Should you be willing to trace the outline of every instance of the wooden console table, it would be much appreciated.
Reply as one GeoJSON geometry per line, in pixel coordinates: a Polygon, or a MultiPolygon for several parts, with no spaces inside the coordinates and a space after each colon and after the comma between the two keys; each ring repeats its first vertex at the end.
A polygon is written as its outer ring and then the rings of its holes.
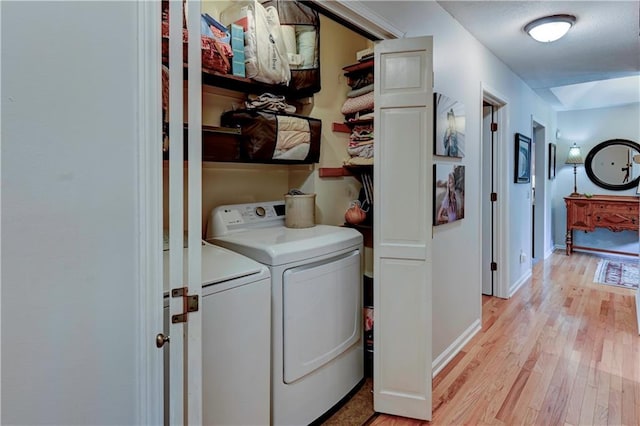
{"type": "Polygon", "coordinates": [[[626,230],[638,231],[639,213],[639,198],[635,196],[595,195],[590,198],[583,196],[573,196],[565,197],[567,216],[566,249],[566,254],[570,256],[574,248],[611,253],[636,255],[639,253],[631,253],[577,246],[573,245],[573,230],[581,230],[587,232],[591,232],[598,228],[605,228],[615,232],[626,230]]]}

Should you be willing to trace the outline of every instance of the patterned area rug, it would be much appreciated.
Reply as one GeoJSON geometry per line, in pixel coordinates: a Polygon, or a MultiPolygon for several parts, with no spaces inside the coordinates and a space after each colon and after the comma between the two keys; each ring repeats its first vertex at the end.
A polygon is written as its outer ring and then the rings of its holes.
{"type": "Polygon", "coordinates": [[[594,277],[594,282],[610,285],[618,286],[633,289],[637,289],[640,278],[637,262],[623,262],[603,259],[599,261],[594,277]]]}

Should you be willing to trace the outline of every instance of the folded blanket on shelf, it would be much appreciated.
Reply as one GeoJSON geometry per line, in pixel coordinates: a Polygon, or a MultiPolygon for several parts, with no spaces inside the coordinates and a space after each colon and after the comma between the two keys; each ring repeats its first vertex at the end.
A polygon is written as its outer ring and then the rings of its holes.
{"type": "Polygon", "coordinates": [[[347,149],[348,154],[353,157],[366,158],[373,158],[374,149],[373,142],[365,144],[353,147],[349,146],[347,149]]]}
{"type": "MultiPolygon", "coordinates": [[[[276,150],[285,151],[293,148],[301,144],[310,144],[310,129],[307,121],[285,116],[277,116],[278,130],[278,134],[276,144],[276,150]]],[[[304,159],[305,155],[300,159],[304,159]]]]}
{"type": "Polygon", "coordinates": [[[374,83],[374,79],[373,72],[369,72],[369,73],[355,77],[350,77],[348,80],[348,85],[354,89],[359,89],[363,87],[374,83]]]}
{"type": "Polygon", "coordinates": [[[374,116],[374,112],[370,112],[360,111],[353,116],[354,117],[350,117],[346,120],[349,122],[354,122],[366,120],[373,120],[374,116]]]}
{"type": "Polygon", "coordinates": [[[373,91],[374,89],[374,84],[370,84],[358,89],[354,89],[348,92],[347,95],[348,98],[358,97],[358,96],[366,94],[373,91]]]}
{"type": "Polygon", "coordinates": [[[354,126],[350,135],[350,140],[354,141],[359,141],[372,140],[374,136],[373,126],[369,125],[367,126],[363,126],[357,125],[359,126],[354,126]]]}
{"type": "Polygon", "coordinates": [[[362,143],[371,142],[374,140],[373,136],[369,137],[353,138],[350,138],[350,144],[358,144],[362,143]]]}
{"type": "Polygon", "coordinates": [[[369,158],[356,157],[352,157],[352,158],[343,161],[344,166],[345,165],[350,165],[354,166],[359,165],[373,165],[374,163],[374,159],[373,157],[369,158]]]}
{"type": "MultiPolygon", "coordinates": [[[[229,57],[233,55],[231,47],[228,43],[224,43],[214,38],[201,35],[202,67],[207,71],[215,71],[226,75],[230,69],[229,57]]],[[[162,21],[162,57],[164,62],[168,61],[169,51],[168,41],[169,37],[169,23],[166,21],[162,21]]],[[[182,29],[182,37],[184,45],[183,52],[183,62],[186,63],[188,54],[187,44],[189,39],[188,30],[182,29]]]]}
{"type": "Polygon", "coordinates": [[[356,113],[356,112],[372,110],[374,107],[374,92],[370,92],[368,93],[357,97],[351,98],[347,98],[344,103],[341,109],[341,113],[344,115],[348,115],[356,113]]]}

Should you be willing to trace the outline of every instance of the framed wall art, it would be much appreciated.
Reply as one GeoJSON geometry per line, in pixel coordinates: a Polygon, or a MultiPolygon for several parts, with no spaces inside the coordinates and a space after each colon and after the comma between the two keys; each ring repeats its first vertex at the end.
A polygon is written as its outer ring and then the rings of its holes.
{"type": "Polygon", "coordinates": [[[531,167],[531,139],[528,137],[516,132],[515,139],[514,183],[530,183],[531,167]]]}
{"type": "Polygon", "coordinates": [[[435,226],[453,222],[464,218],[465,204],[464,196],[465,192],[465,166],[461,165],[443,164],[433,164],[433,171],[434,198],[433,202],[434,210],[433,218],[435,226]]]}
{"type": "Polygon", "coordinates": [[[465,108],[463,104],[440,93],[434,93],[434,154],[440,156],[456,157],[460,158],[464,157],[465,149],[465,108]]]}
{"type": "Polygon", "coordinates": [[[556,175],[556,144],[550,142],[549,147],[549,165],[548,176],[549,180],[551,180],[555,179],[556,175]]]}

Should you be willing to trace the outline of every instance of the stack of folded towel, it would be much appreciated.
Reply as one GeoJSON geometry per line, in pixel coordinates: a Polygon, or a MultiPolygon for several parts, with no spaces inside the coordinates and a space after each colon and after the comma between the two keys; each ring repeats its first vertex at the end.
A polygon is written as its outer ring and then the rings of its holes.
{"type": "Polygon", "coordinates": [[[366,125],[355,125],[352,130],[347,151],[351,157],[347,164],[364,164],[360,160],[367,159],[373,159],[373,153],[374,133],[372,124],[366,125]],[[354,163],[349,162],[355,158],[354,163]]]}
{"type": "Polygon", "coordinates": [[[347,150],[350,158],[343,163],[346,165],[358,165],[373,164],[373,153],[374,133],[373,124],[374,94],[373,73],[371,72],[354,79],[349,79],[349,84],[352,89],[347,95],[347,98],[342,106],[341,113],[344,114],[347,122],[358,123],[353,125],[347,150]]]}

